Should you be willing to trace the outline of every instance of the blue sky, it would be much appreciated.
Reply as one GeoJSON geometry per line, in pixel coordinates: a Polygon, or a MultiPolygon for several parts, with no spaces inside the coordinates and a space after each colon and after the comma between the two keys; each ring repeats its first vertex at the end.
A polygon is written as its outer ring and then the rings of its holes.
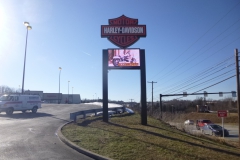
{"type": "MultiPolygon", "coordinates": [[[[0,85],[6,85],[13,88],[21,88],[22,84],[26,29],[22,22],[28,21],[33,29],[29,31],[25,75],[25,90],[41,90],[47,93],[58,93],[59,87],[59,67],[62,67],[61,76],[61,93],[68,94],[68,80],[69,82],[69,93],[80,94],[82,99],[102,98],[102,49],[118,48],[105,38],[101,38],[100,25],[108,25],[108,19],[116,18],[122,15],[138,19],[139,24],[147,25],[147,36],[129,47],[145,49],[146,57],[146,82],[154,81],[154,101],[159,100],[159,94],[167,94],[187,92],[192,93],[207,87],[235,75],[235,67],[234,48],[240,49],[240,0],[234,0],[136,0],[73,0],[69,1],[65,0],[0,0],[0,85]],[[215,70],[206,71],[213,66],[215,70]],[[226,70],[221,70],[224,66],[226,70]]],[[[111,70],[108,75],[109,99],[118,100],[140,102],[140,70],[111,70]]],[[[203,90],[209,92],[225,92],[236,91],[236,78],[234,77],[219,84],[203,90]]],[[[147,99],[151,102],[151,83],[147,83],[147,99]]],[[[207,98],[219,98],[210,95],[207,98]]],[[[193,96],[184,99],[197,98],[193,96]]]]}

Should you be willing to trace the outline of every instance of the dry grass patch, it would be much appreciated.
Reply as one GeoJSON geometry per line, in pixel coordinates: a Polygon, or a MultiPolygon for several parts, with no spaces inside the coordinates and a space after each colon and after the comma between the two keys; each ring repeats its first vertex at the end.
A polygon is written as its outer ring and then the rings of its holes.
{"type": "Polygon", "coordinates": [[[181,159],[185,160],[192,159],[232,159],[230,160],[239,159],[240,154],[240,150],[234,147],[225,145],[212,140],[187,134],[171,127],[167,124],[158,120],[149,117],[147,127],[140,124],[141,117],[137,114],[133,115],[122,114],[111,118],[108,123],[102,122],[102,117],[92,117],[85,119],[80,119],[75,123],[68,124],[62,128],[62,132],[65,137],[79,146],[104,156],[114,159],[134,159],[143,160],[150,159],[154,160],[165,159],[181,159]]]}

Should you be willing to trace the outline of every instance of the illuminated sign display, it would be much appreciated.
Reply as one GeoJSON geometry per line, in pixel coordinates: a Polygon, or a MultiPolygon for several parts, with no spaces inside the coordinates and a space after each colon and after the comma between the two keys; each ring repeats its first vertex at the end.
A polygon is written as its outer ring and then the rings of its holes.
{"type": "Polygon", "coordinates": [[[121,48],[126,48],[133,44],[134,43],[139,40],[140,37],[146,37],[146,25],[138,25],[138,19],[133,19],[123,15],[119,17],[114,19],[109,19],[109,25],[101,25],[101,37],[107,37],[109,41],[118,46],[121,48]]]}
{"type": "Polygon", "coordinates": [[[129,68],[140,67],[140,50],[138,49],[108,49],[108,67],[111,68],[124,68],[128,67],[129,68]]]}

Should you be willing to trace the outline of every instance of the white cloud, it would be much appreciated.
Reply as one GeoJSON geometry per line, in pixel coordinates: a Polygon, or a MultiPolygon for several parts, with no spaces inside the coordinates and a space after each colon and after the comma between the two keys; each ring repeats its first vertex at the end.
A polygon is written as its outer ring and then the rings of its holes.
{"type": "Polygon", "coordinates": [[[92,55],[86,52],[82,51],[82,53],[86,54],[86,55],[90,56],[92,55]]]}

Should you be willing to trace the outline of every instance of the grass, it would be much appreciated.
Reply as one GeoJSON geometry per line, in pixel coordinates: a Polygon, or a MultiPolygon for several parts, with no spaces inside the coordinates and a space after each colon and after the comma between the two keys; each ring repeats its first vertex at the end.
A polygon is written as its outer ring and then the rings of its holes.
{"type": "Polygon", "coordinates": [[[133,159],[144,160],[148,159],[155,160],[163,159],[164,160],[184,160],[197,159],[201,160],[208,159],[226,159],[237,160],[240,156],[240,149],[211,139],[198,136],[190,135],[174,128],[167,124],[158,120],[148,117],[148,125],[144,126],[140,124],[141,118],[139,114],[130,115],[126,114],[118,115],[111,118],[108,123],[103,122],[101,117],[90,117],[86,119],[78,119],[77,123],[70,123],[62,128],[62,132],[65,137],[79,146],[86,149],[104,156],[114,159],[128,160],[133,159]]]}

